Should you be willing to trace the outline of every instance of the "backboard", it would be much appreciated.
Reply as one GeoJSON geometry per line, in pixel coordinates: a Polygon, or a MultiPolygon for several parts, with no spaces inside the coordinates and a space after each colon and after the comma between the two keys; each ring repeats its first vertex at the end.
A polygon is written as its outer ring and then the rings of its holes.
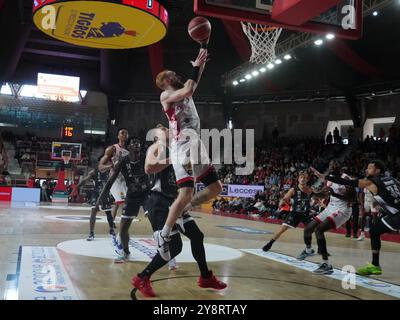
{"type": "MultiPolygon", "coordinates": [[[[331,8],[308,21],[300,25],[279,21],[273,19],[273,8],[274,2],[279,0],[194,0],[194,11],[197,15],[201,15],[230,20],[245,21],[279,27],[290,30],[303,32],[322,33],[334,33],[337,37],[349,39],[359,39],[362,35],[362,0],[340,0],[338,5],[331,8]]],[[[274,6],[274,10],[279,9],[274,6]]],[[[320,0],[320,4],[324,1],[320,0]]],[[[327,2],[332,3],[332,1],[327,2]]]]}
{"type": "Polygon", "coordinates": [[[62,156],[65,155],[69,155],[69,153],[71,157],[71,161],[77,160],[81,160],[81,153],[82,145],[79,143],[74,143],[56,142],[52,142],[52,144],[51,159],[56,160],[62,160],[62,156]]]}

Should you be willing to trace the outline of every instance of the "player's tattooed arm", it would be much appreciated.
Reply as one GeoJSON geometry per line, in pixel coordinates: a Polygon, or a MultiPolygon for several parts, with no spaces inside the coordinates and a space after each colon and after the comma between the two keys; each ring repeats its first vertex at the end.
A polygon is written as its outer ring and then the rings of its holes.
{"type": "Polygon", "coordinates": [[[115,153],[115,148],[114,146],[110,146],[105,150],[105,154],[103,156],[100,160],[98,168],[101,172],[109,171],[113,166],[112,162],[110,165],[110,162],[112,158],[115,153]]]}
{"type": "Polygon", "coordinates": [[[191,208],[192,207],[195,207],[202,204],[207,201],[210,197],[209,195],[211,191],[206,188],[201,191],[197,193],[193,196],[193,198],[190,203],[191,208]]]}
{"type": "Polygon", "coordinates": [[[128,156],[127,156],[123,158],[115,165],[113,173],[109,178],[106,183],[97,201],[95,206],[98,207],[99,207],[100,203],[107,197],[111,188],[118,176],[121,171],[124,161],[126,161],[126,157],[130,157],[128,156]]]}

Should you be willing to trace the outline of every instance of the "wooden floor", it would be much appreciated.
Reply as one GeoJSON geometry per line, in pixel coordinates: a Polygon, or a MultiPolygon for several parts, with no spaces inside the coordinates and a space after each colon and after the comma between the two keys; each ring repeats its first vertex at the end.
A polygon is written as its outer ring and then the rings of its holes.
{"type": "MultiPolygon", "coordinates": [[[[397,299],[392,296],[358,286],[355,290],[343,290],[341,281],[325,276],[319,276],[295,267],[251,254],[242,252],[242,256],[238,259],[208,263],[209,267],[224,281],[228,283],[228,288],[218,292],[206,289],[202,289],[197,286],[198,269],[196,263],[180,263],[180,268],[172,273],[165,266],[152,277],[154,289],[158,295],[157,299],[258,299],[397,299]]],[[[10,276],[16,273],[19,246],[31,246],[56,247],[60,242],[86,238],[88,230],[88,223],[79,221],[58,221],[45,218],[50,215],[88,215],[90,210],[63,210],[39,207],[10,207],[8,203],[0,205],[0,298],[7,298],[10,276]]],[[[72,254],[58,250],[65,268],[80,299],[130,299],[131,285],[130,278],[145,267],[146,262],[131,262],[121,265],[114,264],[113,260],[72,254]]],[[[271,234],[253,234],[225,229],[218,226],[237,226],[275,232],[280,226],[265,223],[211,215],[195,212],[196,221],[205,235],[205,242],[237,249],[259,249],[271,238],[271,234]]],[[[327,237],[328,249],[331,254],[331,263],[338,268],[347,265],[361,266],[370,260],[370,241],[359,242],[331,232],[327,237]]],[[[381,261],[384,275],[373,278],[400,285],[400,244],[383,241],[381,261]]],[[[273,251],[290,256],[297,256],[304,247],[303,243],[302,228],[288,231],[273,247],[273,251]]],[[[131,237],[150,237],[152,232],[148,221],[141,212],[139,222],[134,223],[131,228],[131,237]]],[[[96,228],[96,237],[107,237],[107,223],[97,223],[96,228]]],[[[308,261],[320,262],[320,256],[313,256],[308,261]]],[[[137,299],[144,299],[138,292],[137,299]]]]}

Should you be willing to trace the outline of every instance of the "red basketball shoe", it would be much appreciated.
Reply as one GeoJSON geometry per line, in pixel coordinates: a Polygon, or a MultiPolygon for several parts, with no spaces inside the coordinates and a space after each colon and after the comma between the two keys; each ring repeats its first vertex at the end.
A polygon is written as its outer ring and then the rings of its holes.
{"type": "Polygon", "coordinates": [[[198,283],[199,287],[204,288],[212,288],[217,290],[221,290],[226,288],[228,286],[225,283],[217,279],[214,275],[212,271],[210,271],[210,274],[208,278],[204,278],[200,276],[198,279],[198,283]]]}
{"type": "Polygon", "coordinates": [[[137,289],[146,297],[156,297],[156,295],[151,285],[150,278],[148,277],[144,277],[142,278],[137,275],[131,280],[132,285],[137,289]]]}

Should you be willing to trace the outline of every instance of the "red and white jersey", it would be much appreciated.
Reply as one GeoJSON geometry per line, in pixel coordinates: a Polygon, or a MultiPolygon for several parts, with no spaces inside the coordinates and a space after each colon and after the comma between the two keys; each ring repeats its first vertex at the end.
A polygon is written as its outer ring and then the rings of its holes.
{"type": "Polygon", "coordinates": [[[123,157],[129,154],[128,150],[127,150],[119,145],[120,144],[114,144],[113,147],[115,148],[115,152],[113,158],[112,156],[111,160],[114,165],[123,157]]]}
{"type": "Polygon", "coordinates": [[[374,203],[374,196],[371,191],[367,190],[369,189],[364,188],[363,190],[364,194],[364,203],[368,204],[372,204],[373,201],[374,203]]]}
{"type": "MultiPolygon", "coordinates": [[[[348,205],[347,201],[342,200],[331,195],[328,207],[332,207],[336,208],[347,207],[348,205]]],[[[328,181],[327,186],[331,188],[335,193],[341,195],[345,195],[346,191],[346,186],[345,186],[328,181]]],[[[342,174],[341,178],[347,179],[351,179],[348,175],[344,174],[342,174]]]]}
{"type": "Polygon", "coordinates": [[[194,130],[198,134],[200,134],[200,119],[195,105],[192,97],[188,97],[181,101],[173,103],[167,111],[165,111],[167,117],[169,121],[169,126],[175,139],[178,140],[181,136],[182,132],[186,129],[190,129],[194,130]]]}
{"type": "MultiPolygon", "coordinates": [[[[120,159],[129,154],[129,151],[122,147],[118,144],[114,144],[113,147],[115,148],[115,152],[113,158],[112,156],[111,160],[114,166],[120,159]]],[[[123,175],[120,173],[117,178],[116,183],[124,183],[125,181],[123,175]]],[[[112,169],[111,173],[111,175],[113,171],[112,169]]]]}

